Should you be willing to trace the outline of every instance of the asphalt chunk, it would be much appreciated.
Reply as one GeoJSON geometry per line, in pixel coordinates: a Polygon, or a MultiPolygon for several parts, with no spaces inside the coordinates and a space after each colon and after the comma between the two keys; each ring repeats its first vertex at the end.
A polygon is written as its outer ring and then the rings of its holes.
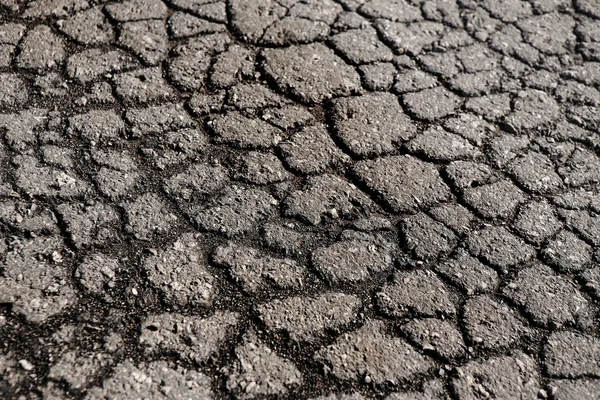
{"type": "Polygon", "coordinates": [[[372,191],[390,208],[396,212],[414,212],[421,206],[429,206],[450,198],[450,190],[441,178],[435,165],[425,162],[409,156],[394,156],[370,161],[361,161],[354,166],[353,171],[359,181],[372,191]]]}
{"type": "Polygon", "coordinates": [[[314,298],[294,297],[283,300],[276,300],[260,305],[257,310],[261,319],[270,330],[277,332],[286,332],[292,340],[312,342],[324,337],[329,333],[339,331],[349,324],[355,322],[358,318],[358,313],[362,304],[358,297],[332,292],[314,298]]]}
{"type": "Polygon", "coordinates": [[[357,381],[364,377],[369,377],[371,381],[376,383],[395,382],[411,378],[419,374],[423,374],[435,367],[435,363],[431,359],[418,353],[407,343],[402,339],[391,336],[386,332],[383,323],[379,321],[370,321],[357,331],[341,335],[333,344],[320,350],[315,354],[315,358],[329,367],[332,375],[342,380],[357,381]]]}

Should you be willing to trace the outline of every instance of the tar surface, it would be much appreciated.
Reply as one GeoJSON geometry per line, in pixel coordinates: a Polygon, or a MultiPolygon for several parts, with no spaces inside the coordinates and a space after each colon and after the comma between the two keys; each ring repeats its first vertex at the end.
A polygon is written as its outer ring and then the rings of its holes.
{"type": "Polygon", "coordinates": [[[0,398],[61,400],[264,399],[392,400],[467,399],[600,399],[600,0],[129,0],[118,3],[100,0],[0,0],[0,398]]]}

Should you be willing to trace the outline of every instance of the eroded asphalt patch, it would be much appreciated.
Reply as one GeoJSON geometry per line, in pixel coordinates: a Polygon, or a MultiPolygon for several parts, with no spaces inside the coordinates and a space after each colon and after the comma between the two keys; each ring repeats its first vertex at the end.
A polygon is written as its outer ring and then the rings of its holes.
{"type": "Polygon", "coordinates": [[[100,0],[0,0],[0,396],[4,399],[354,399],[598,399],[600,387],[600,337],[598,328],[600,289],[600,2],[593,0],[159,0],[129,0],[119,3],[100,0]]]}

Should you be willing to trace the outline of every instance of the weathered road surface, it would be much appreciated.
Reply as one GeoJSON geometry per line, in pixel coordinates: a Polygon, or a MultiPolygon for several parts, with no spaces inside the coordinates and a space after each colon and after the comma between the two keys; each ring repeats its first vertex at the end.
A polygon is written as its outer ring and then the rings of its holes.
{"type": "Polygon", "coordinates": [[[0,398],[61,400],[200,399],[557,399],[600,400],[600,4],[599,0],[130,0],[119,3],[101,0],[0,0],[0,398]]]}

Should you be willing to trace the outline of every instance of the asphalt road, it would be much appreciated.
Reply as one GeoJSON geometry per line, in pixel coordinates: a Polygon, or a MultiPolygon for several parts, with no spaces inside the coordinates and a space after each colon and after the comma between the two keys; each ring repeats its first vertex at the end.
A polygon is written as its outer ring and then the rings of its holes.
{"type": "Polygon", "coordinates": [[[300,399],[345,400],[513,399],[600,400],[600,0],[129,0],[118,3],[101,0],[0,0],[0,398],[25,400],[300,399]]]}

